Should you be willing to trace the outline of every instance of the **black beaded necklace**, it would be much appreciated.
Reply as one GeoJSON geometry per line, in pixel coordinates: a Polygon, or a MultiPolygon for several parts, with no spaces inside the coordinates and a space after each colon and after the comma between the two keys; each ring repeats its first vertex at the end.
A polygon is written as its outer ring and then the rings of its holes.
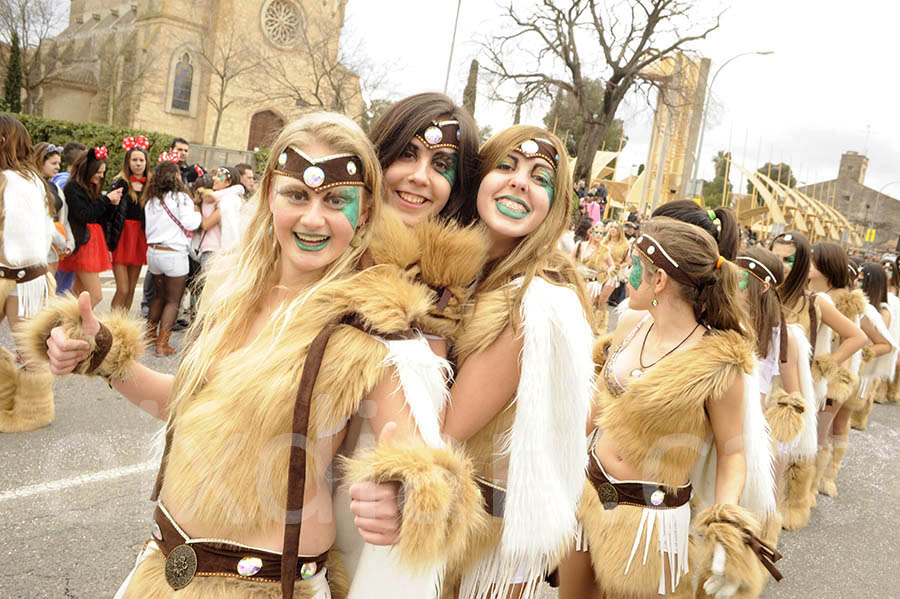
{"type": "Polygon", "coordinates": [[[644,338],[639,355],[639,360],[640,368],[633,369],[630,374],[632,378],[640,378],[646,369],[650,368],[660,361],[674,352],[686,342],[701,325],[702,324],[698,322],[688,335],[672,349],[652,363],[648,365],[644,365],[643,360],[643,352],[650,332],[655,323],[651,323],[644,338]]]}

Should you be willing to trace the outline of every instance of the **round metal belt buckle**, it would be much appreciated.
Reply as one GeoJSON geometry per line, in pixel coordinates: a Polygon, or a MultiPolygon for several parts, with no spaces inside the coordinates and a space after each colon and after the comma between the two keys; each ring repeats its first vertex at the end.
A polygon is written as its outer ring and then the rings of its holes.
{"type": "Polygon", "coordinates": [[[597,489],[599,499],[603,505],[604,509],[610,510],[617,507],[619,499],[617,490],[615,488],[611,483],[607,482],[600,485],[597,489]]]}
{"type": "Polygon", "coordinates": [[[196,573],[197,569],[197,556],[193,548],[185,544],[176,547],[171,551],[166,560],[165,571],[165,577],[169,585],[175,590],[180,590],[189,584],[196,573]]]}

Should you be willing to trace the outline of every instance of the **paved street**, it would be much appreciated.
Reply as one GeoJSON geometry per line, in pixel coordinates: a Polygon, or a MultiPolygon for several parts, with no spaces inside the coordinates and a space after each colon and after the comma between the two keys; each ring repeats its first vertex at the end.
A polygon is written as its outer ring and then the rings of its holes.
{"type": "MultiPolygon", "coordinates": [[[[163,426],[111,391],[102,380],[69,377],[55,381],[56,419],[51,426],[32,433],[0,435],[0,569],[0,598],[66,598],[89,599],[111,597],[129,570],[137,552],[149,534],[148,522],[153,508],[148,499],[157,463],[151,455],[152,440],[163,426]]],[[[900,545],[896,539],[900,515],[900,405],[875,406],[868,432],[853,432],[851,447],[838,481],[840,496],[834,500],[822,497],[807,530],[783,534],[780,547],[786,557],[780,564],[786,578],[781,584],[771,584],[764,596],[768,599],[792,599],[806,597],[893,599],[900,597],[900,545]]],[[[151,367],[173,373],[178,357],[158,358],[151,353],[143,361],[151,367]]],[[[6,324],[0,326],[0,345],[12,347],[6,324]]],[[[172,344],[180,348],[182,334],[176,333],[172,344]]],[[[547,588],[540,597],[550,599],[556,594],[547,588]]],[[[104,289],[107,304],[113,289],[104,289]]]]}

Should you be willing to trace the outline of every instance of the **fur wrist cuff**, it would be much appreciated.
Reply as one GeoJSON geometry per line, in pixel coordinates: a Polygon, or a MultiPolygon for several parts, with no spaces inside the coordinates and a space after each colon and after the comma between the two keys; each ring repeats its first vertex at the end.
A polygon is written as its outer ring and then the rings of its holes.
{"type": "Polygon", "coordinates": [[[867,363],[871,361],[875,356],[874,350],[872,345],[866,345],[861,350],[863,362],[867,363]]]}
{"type": "Polygon", "coordinates": [[[437,563],[458,563],[469,549],[468,545],[472,536],[487,527],[487,513],[482,506],[482,496],[475,482],[472,464],[460,449],[433,448],[411,443],[386,444],[358,453],[353,457],[344,460],[345,479],[348,484],[364,481],[380,482],[399,481],[403,485],[404,501],[401,510],[401,524],[398,543],[395,548],[402,562],[414,571],[427,569],[437,563]]]}
{"type": "Polygon", "coordinates": [[[595,341],[593,347],[593,359],[595,367],[595,372],[599,375],[603,368],[608,358],[609,353],[611,350],[611,345],[613,338],[613,334],[609,333],[598,337],[595,341]]]}
{"type": "Polygon", "coordinates": [[[784,389],[779,389],[775,394],[772,402],[766,409],[765,416],[770,426],[772,438],[779,442],[786,443],[794,440],[800,433],[803,427],[803,415],[805,408],[802,395],[798,392],[788,394],[784,389]]]}
{"type": "Polygon", "coordinates": [[[736,505],[718,504],[701,512],[697,518],[697,529],[702,536],[700,554],[700,579],[705,580],[704,589],[713,596],[746,599],[757,596],[760,589],[759,562],[763,564],[778,581],[782,577],[773,563],[782,557],[779,553],[759,539],[760,525],[750,512],[736,505]]]}
{"type": "Polygon", "coordinates": [[[101,329],[96,336],[86,335],[83,329],[77,299],[70,296],[54,301],[33,318],[24,323],[20,332],[17,336],[28,359],[44,362],[48,362],[46,342],[53,328],[62,326],[69,338],[87,341],[90,345],[90,351],[87,357],[77,365],[73,372],[77,374],[118,377],[122,378],[128,367],[142,355],[144,348],[143,337],[144,326],[142,321],[129,318],[124,312],[116,311],[101,321],[101,329]]]}
{"type": "Polygon", "coordinates": [[[837,365],[830,354],[816,355],[811,366],[812,375],[814,379],[831,379],[837,371],[837,365]]]}
{"type": "Polygon", "coordinates": [[[843,367],[838,369],[836,374],[829,379],[828,386],[827,397],[841,403],[845,402],[849,398],[859,381],[857,376],[849,370],[843,367]]]}

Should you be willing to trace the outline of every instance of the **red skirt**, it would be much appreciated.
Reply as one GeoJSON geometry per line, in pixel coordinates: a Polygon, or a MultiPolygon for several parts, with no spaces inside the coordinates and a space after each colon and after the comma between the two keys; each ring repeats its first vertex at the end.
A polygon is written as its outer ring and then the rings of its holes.
{"type": "Polygon", "coordinates": [[[116,250],[112,252],[112,264],[118,264],[140,266],[146,264],[147,245],[145,234],[139,221],[129,219],[124,221],[124,227],[119,240],[116,250]]]}
{"type": "Polygon", "coordinates": [[[102,272],[112,269],[110,256],[101,225],[94,223],[88,223],[87,227],[90,237],[87,243],[80,247],[78,251],[60,261],[58,269],[67,272],[102,272]]]}

